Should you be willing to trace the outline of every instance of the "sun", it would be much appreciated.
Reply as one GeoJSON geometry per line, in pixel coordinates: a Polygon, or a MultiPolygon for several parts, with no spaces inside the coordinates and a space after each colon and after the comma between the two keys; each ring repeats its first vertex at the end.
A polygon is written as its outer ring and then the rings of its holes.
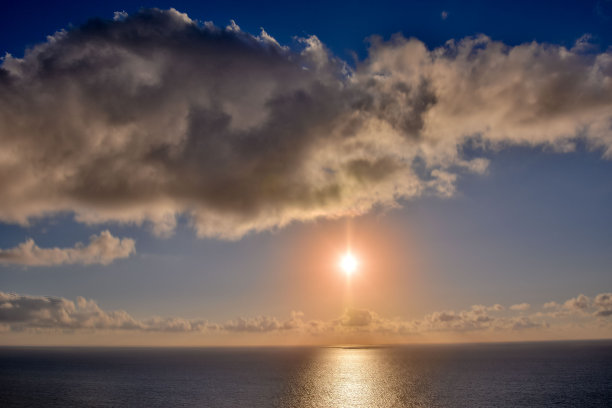
{"type": "Polygon", "coordinates": [[[352,253],[348,252],[342,256],[339,263],[340,267],[344,272],[347,276],[351,276],[356,270],[358,266],[358,261],[352,253]]]}

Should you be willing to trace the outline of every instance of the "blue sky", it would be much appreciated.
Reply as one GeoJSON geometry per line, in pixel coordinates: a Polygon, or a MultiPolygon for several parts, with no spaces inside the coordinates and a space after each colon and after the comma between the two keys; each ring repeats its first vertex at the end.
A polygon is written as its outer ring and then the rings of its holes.
{"type": "MultiPolygon", "coordinates": [[[[0,248],[8,251],[31,237],[40,248],[71,248],[108,229],[113,237],[133,239],[136,251],[107,263],[88,260],[36,266],[7,262],[0,267],[0,292],[33,297],[51,296],[74,301],[79,296],[93,300],[105,311],[124,310],[137,320],[156,316],[224,322],[243,316],[274,316],[282,321],[293,310],[326,322],[353,309],[404,320],[417,319],[435,312],[468,310],[472,305],[502,305],[509,314],[510,306],[527,302],[535,313],[545,302],[558,302],[558,314],[570,309],[579,294],[587,295],[592,313],[567,317],[579,323],[554,333],[543,330],[509,335],[513,339],[575,337],[582,320],[609,307],[596,296],[612,290],[612,182],[612,162],[603,156],[606,148],[585,141],[577,129],[567,128],[577,142],[572,151],[561,153],[556,140],[549,145],[511,140],[484,149],[461,146],[462,159],[485,158],[489,166],[483,171],[452,170],[461,166],[458,162],[447,168],[458,175],[451,193],[398,196],[394,207],[375,202],[362,216],[295,220],[287,226],[274,226],[229,240],[199,234],[189,213],[178,213],[177,226],[169,237],[156,236],[150,223],[119,222],[111,216],[99,223],[80,223],[70,210],[37,214],[28,225],[11,222],[6,215],[0,226],[0,248]],[[346,304],[343,279],[336,270],[336,256],[345,249],[347,224],[355,250],[363,262],[362,274],[354,283],[351,304],[346,304]]],[[[387,41],[394,32],[420,40],[431,51],[451,40],[482,34],[511,47],[534,41],[570,49],[587,33],[590,55],[606,54],[612,42],[612,5],[609,1],[541,2],[411,2],[343,3],[311,2],[300,7],[286,2],[171,2],[96,1],[87,3],[65,2],[59,5],[30,2],[13,3],[0,18],[0,50],[21,59],[25,49],[43,42],[57,30],[77,27],[94,17],[111,20],[116,10],[136,14],[141,7],[174,8],[196,21],[211,21],[224,28],[233,18],[243,32],[258,35],[261,27],[281,44],[300,50],[304,46],[295,38],[316,35],[331,53],[354,68],[368,58],[368,36],[377,35],[387,41]]],[[[36,334],[6,334],[4,342],[41,342],[36,334]]],[[[611,333],[609,320],[588,323],[600,325],[588,337],[606,337],[611,333]]],[[[501,340],[487,333],[473,337],[449,336],[448,340],[501,340]]],[[[519,314],[505,319],[544,319],[553,317],[519,314]]],[[[206,334],[188,340],[194,344],[207,344],[206,334]]],[[[118,336],[120,341],[156,342],[118,336]]],[[[244,342],[267,342],[244,335],[244,342]]],[[[72,343],[64,332],[58,342],[72,343]]]]}
{"type": "Polygon", "coordinates": [[[40,42],[57,29],[81,24],[92,17],[111,18],[114,11],[134,12],[143,7],[174,8],[184,11],[198,19],[209,20],[223,26],[232,18],[248,32],[257,32],[262,26],[282,43],[288,44],[295,35],[315,34],[339,55],[351,50],[365,56],[365,38],[375,34],[387,37],[397,31],[423,40],[430,47],[439,46],[448,40],[483,33],[512,45],[534,40],[571,46],[576,39],[586,33],[595,35],[605,49],[612,41],[612,29],[609,21],[610,5],[604,1],[574,1],[540,2],[521,1],[505,2],[469,1],[380,1],[374,5],[369,2],[332,2],[314,1],[304,5],[281,1],[243,2],[239,1],[217,2],[201,2],[187,1],[165,2],[120,1],[63,2],[59,4],[31,1],[22,1],[6,5],[1,27],[2,49],[17,55],[23,53],[24,47],[40,42]],[[440,17],[444,10],[449,14],[445,21],[440,17]]]}

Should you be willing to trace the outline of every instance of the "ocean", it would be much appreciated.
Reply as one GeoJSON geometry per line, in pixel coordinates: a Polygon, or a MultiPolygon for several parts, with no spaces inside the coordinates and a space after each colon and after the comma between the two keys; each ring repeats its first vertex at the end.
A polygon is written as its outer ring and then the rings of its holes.
{"type": "Polygon", "coordinates": [[[0,347],[0,407],[322,407],[474,407],[612,407],[612,341],[592,341],[458,345],[421,345],[390,347],[328,347],[246,348],[42,348],[0,347]]]}

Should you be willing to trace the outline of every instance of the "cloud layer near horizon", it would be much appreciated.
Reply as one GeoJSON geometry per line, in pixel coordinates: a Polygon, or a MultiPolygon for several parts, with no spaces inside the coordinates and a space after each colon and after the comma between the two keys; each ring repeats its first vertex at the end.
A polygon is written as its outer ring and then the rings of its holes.
{"type": "Polygon", "coordinates": [[[595,324],[599,326],[606,325],[612,330],[609,319],[612,314],[612,293],[601,293],[592,298],[582,294],[561,304],[550,302],[532,313],[527,313],[528,305],[518,309],[506,308],[498,304],[490,306],[474,305],[465,310],[433,312],[420,319],[408,320],[382,317],[374,311],[362,309],[346,309],[342,315],[332,320],[306,320],[302,312],[292,312],[289,319],[283,320],[271,316],[243,317],[221,323],[216,323],[201,319],[186,319],[178,317],[156,317],[139,320],[124,311],[105,311],[94,301],[79,296],[75,302],[64,298],[23,295],[0,292],[0,326],[5,330],[19,331],[30,330],[119,330],[168,332],[233,333],[266,333],[291,331],[299,334],[321,336],[336,334],[357,333],[370,333],[403,336],[410,336],[433,332],[472,332],[513,331],[529,329],[545,329],[569,323],[582,325],[595,324]]]}
{"type": "Polygon", "coordinates": [[[113,21],[93,20],[83,26],[49,36],[47,41],[28,50],[23,58],[3,57],[0,73],[0,221],[26,224],[39,217],[63,211],[74,212],[76,220],[87,223],[116,222],[149,223],[158,235],[172,234],[178,215],[187,215],[199,235],[233,239],[252,231],[281,227],[293,221],[361,214],[376,206],[396,206],[398,201],[430,193],[446,196],[454,194],[456,178],[463,172],[485,172],[488,160],[463,154],[464,145],[493,150],[509,145],[547,146],[560,152],[571,151],[578,138],[612,158],[612,52],[594,53],[584,38],[572,48],[534,42],[512,47],[483,36],[448,42],[444,47],[429,50],[422,42],[397,35],[387,42],[373,36],[368,58],[352,67],[333,56],[315,36],[298,39],[296,50],[281,45],[263,30],[256,36],[242,31],[234,22],[225,28],[195,21],[175,10],[150,9],[128,16],[121,14],[113,21]]]}
{"type": "Polygon", "coordinates": [[[89,245],[84,245],[79,242],[72,248],[41,248],[37,246],[33,239],[28,239],[14,248],[6,249],[0,249],[0,264],[7,264],[29,266],[47,266],[69,264],[80,264],[85,265],[98,264],[107,265],[117,259],[126,258],[135,252],[135,243],[133,239],[115,237],[106,229],[98,235],[91,235],[89,245]]]}

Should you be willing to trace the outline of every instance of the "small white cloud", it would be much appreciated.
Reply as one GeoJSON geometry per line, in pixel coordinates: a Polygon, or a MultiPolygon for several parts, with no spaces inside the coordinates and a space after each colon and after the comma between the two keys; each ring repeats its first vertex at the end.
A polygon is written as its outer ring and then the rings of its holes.
{"type": "Polygon", "coordinates": [[[526,303],[522,303],[518,304],[515,304],[511,306],[510,305],[510,310],[519,311],[525,311],[530,309],[530,304],[526,303]]]}
{"type": "Polygon", "coordinates": [[[211,32],[217,32],[219,31],[219,27],[216,26],[213,21],[204,21],[203,23],[203,27],[207,30],[211,32]]]}
{"type": "Polygon", "coordinates": [[[595,312],[596,316],[605,317],[612,316],[612,293],[601,293],[596,296],[594,300],[594,305],[598,307],[598,310],[595,312]]]}
{"type": "Polygon", "coordinates": [[[128,238],[121,239],[113,236],[107,229],[98,235],[91,235],[89,244],[86,246],[79,242],[73,248],[41,248],[37,246],[33,239],[28,239],[24,242],[13,248],[0,250],[0,263],[7,264],[30,266],[47,266],[67,264],[81,264],[85,265],[96,264],[108,265],[116,259],[126,258],[135,252],[135,240],[128,238]]]}
{"type": "Polygon", "coordinates": [[[558,309],[561,305],[554,301],[552,301],[550,302],[544,303],[543,308],[546,309],[558,309]]]}
{"type": "Polygon", "coordinates": [[[236,24],[235,20],[231,19],[230,22],[230,24],[226,26],[226,31],[231,32],[237,33],[241,32],[241,31],[240,27],[236,24]]]}
{"type": "Polygon", "coordinates": [[[128,16],[128,13],[124,10],[122,11],[115,11],[113,16],[113,20],[116,21],[121,21],[125,20],[128,16]]]}
{"type": "Polygon", "coordinates": [[[612,293],[600,293],[602,294],[598,294],[595,298],[594,303],[596,306],[608,308],[612,308],[612,293]]]}
{"type": "Polygon", "coordinates": [[[563,305],[565,309],[576,311],[582,311],[586,309],[590,306],[590,299],[586,296],[581,294],[576,297],[568,300],[563,305]]]}
{"type": "Polygon", "coordinates": [[[503,306],[499,304],[494,304],[494,305],[488,308],[487,310],[492,311],[503,311],[505,310],[504,306],[503,306]]]}

